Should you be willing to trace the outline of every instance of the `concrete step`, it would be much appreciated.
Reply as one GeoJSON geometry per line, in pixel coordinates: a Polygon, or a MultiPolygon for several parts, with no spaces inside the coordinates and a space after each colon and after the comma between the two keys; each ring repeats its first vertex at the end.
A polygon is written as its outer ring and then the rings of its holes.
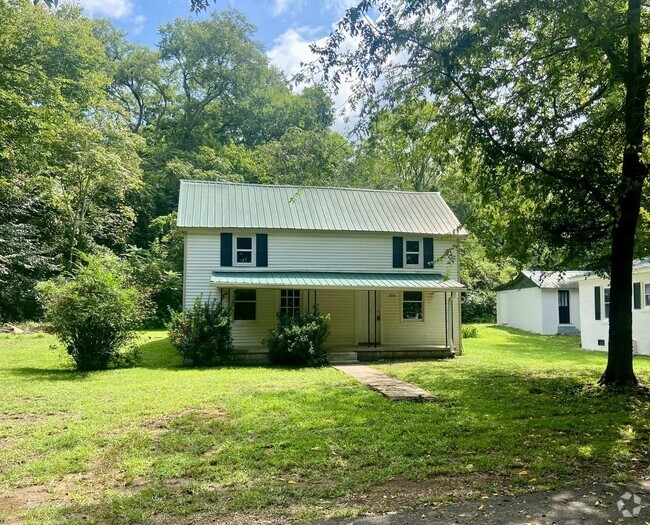
{"type": "Polygon", "coordinates": [[[578,335],[580,334],[580,330],[574,326],[570,325],[562,325],[558,326],[558,335],[578,335]]]}
{"type": "Polygon", "coordinates": [[[329,363],[334,364],[347,364],[358,363],[357,352],[346,351],[344,352],[332,352],[328,353],[328,359],[329,363]]]}

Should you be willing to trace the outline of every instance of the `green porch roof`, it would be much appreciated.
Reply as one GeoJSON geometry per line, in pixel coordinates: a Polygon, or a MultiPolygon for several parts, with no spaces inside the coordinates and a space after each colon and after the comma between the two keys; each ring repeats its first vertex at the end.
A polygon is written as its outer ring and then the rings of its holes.
{"type": "Polygon", "coordinates": [[[396,290],[411,289],[449,291],[461,291],[465,289],[461,283],[445,278],[439,274],[409,273],[357,273],[335,272],[267,272],[249,271],[245,272],[227,271],[221,271],[212,273],[211,283],[229,287],[250,288],[303,288],[316,289],[320,288],[372,290],[377,289],[389,289],[396,290]]]}

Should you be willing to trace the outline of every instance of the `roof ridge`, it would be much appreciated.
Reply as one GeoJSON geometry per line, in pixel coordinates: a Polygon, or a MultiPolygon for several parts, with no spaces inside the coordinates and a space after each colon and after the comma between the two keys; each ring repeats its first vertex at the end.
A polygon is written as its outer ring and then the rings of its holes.
{"type": "Polygon", "coordinates": [[[439,191],[432,191],[396,190],[387,190],[372,188],[360,188],[336,186],[320,186],[310,185],[304,186],[284,184],[270,184],[223,181],[184,179],[180,179],[180,183],[203,184],[228,185],[235,186],[260,187],[269,188],[289,188],[298,190],[311,189],[340,190],[348,191],[367,192],[392,193],[403,194],[430,195],[442,195],[439,191]]]}

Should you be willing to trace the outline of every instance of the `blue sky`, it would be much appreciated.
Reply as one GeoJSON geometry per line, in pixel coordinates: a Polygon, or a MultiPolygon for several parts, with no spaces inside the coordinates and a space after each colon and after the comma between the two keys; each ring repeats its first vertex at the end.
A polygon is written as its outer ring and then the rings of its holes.
{"type": "MultiPolygon", "coordinates": [[[[310,60],[309,43],[327,36],[336,22],[343,16],[347,7],[356,4],[355,0],[242,0],[236,1],[218,0],[213,5],[214,10],[233,7],[244,13],[249,20],[259,29],[256,36],[264,45],[270,60],[290,76],[298,71],[300,63],[310,60]]],[[[191,14],[189,0],[78,0],[84,7],[87,16],[108,18],[119,28],[127,32],[130,39],[154,47],[158,39],[157,31],[159,26],[179,17],[198,17],[207,16],[191,14]]],[[[343,108],[349,93],[345,86],[335,98],[335,107],[343,108]]],[[[334,127],[340,131],[345,131],[351,127],[339,116],[334,127]]]]}

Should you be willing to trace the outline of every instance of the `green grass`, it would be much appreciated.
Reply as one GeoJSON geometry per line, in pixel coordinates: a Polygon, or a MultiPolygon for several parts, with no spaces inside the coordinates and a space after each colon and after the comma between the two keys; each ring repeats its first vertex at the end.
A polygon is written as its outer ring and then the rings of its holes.
{"type": "MultiPolygon", "coordinates": [[[[520,492],[587,483],[593,479],[621,481],[647,474],[650,415],[648,400],[583,387],[594,383],[605,366],[605,354],[580,351],[578,337],[542,337],[494,327],[479,326],[478,338],[465,340],[465,355],[452,360],[377,365],[384,372],[415,383],[440,397],[439,404],[393,403],[333,369],[286,369],[266,367],[238,367],[214,369],[184,369],[162,332],[147,332],[142,339],[143,364],[138,368],[89,373],[73,372],[61,354],[48,349],[54,340],[48,335],[0,336],[0,522],[21,517],[30,523],[149,523],[155,518],[169,523],[192,514],[263,516],[276,515],[297,522],[388,507],[384,496],[399,492],[402,498],[393,505],[476,496],[500,490],[520,492]]],[[[635,358],[636,373],[643,382],[650,384],[650,358],[635,358]]]]}

